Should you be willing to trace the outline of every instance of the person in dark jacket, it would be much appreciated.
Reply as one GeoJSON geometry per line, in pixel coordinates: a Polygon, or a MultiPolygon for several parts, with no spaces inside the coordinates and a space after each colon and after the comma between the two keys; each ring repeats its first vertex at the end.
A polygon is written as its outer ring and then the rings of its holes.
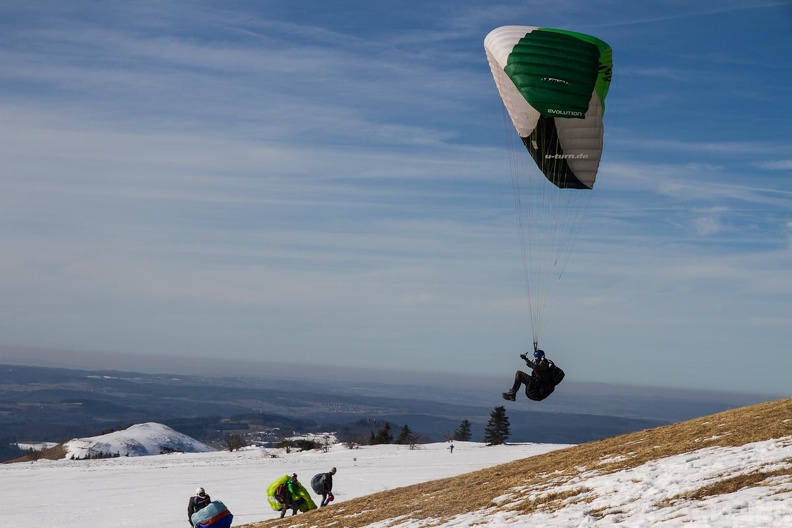
{"type": "Polygon", "coordinates": [[[188,506],[188,521],[191,527],[193,525],[191,519],[192,515],[196,512],[200,510],[209,505],[211,499],[209,495],[205,493],[205,490],[200,486],[196,491],[196,495],[190,498],[188,506]]]}
{"type": "Polygon", "coordinates": [[[513,387],[510,390],[501,394],[503,398],[510,401],[515,401],[517,392],[522,384],[526,385],[525,392],[527,397],[532,400],[536,401],[540,401],[546,398],[553,392],[556,385],[560,383],[564,376],[564,372],[551,361],[546,358],[544,351],[537,348],[534,352],[534,361],[528,358],[527,353],[519,355],[532,370],[530,375],[525,372],[518,370],[515,374],[513,387]]]}
{"type": "Polygon", "coordinates": [[[334,500],[334,495],[332,494],[333,480],[333,476],[337,471],[334,466],[329,472],[317,474],[312,478],[311,485],[314,491],[318,494],[322,496],[322,500],[319,507],[327,506],[330,502],[334,500]]]}

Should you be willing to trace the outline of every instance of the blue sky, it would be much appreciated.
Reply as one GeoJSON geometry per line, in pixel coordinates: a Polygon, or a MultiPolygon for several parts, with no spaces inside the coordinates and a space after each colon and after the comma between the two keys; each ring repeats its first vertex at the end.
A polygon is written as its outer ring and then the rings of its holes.
{"type": "Polygon", "coordinates": [[[497,26],[514,24],[556,27],[592,34],[612,45],[615,69],[605,117],[605,150],[589,213],[548,315],[541,346],[577,380],[789,394],[792,365],[792,60],[792,6],[789,2],[707,1],[412,2],[295,2],[4,2],[0,10],[0,337],[0,346],[92,351],[221,361],[234,359],[393,370],[503,375],[506,386],[531,340],[500,101],[483,50],[483,37],[497,26]]]}

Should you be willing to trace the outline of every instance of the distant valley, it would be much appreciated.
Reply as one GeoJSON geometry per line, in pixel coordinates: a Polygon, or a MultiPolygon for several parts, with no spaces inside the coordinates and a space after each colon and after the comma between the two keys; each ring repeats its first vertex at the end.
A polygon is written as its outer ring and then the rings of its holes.
{"type": "Polygon", "coordinates": [[[463,419],[472,422],[473,441],[481,441],[490,413],[496,406],[505,405],[511,426],[511,441],[576,444],[684,420],[764,400],[760,396],[666,391],[565,382],[549,400],[538,404],[521,398],[516,402],[503,402],[499,380],[476,379],[462,380],[456,385],[436,386],[425,384],[335,381],[276,376],[250,378],[141,373],[0,365],[0,441],[4,446],[16,442],[61,442],[77,437],[91,436],[138,423],[157,421],[209,445],[220,446],[228,433],[240,433],[252,441],[270,442],[295,433],[334,431],[356,438],[367,438],[368,433],[388,421],[395,429],[407,425],[425,441],[440,441],[450,436],[463,419]]]}

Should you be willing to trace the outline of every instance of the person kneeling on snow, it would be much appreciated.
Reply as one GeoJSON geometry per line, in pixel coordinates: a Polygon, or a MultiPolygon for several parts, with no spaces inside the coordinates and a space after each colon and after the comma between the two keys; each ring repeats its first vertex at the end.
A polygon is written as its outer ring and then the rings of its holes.
{"type": "Polygon", "coordinates": [[[188,521],[191,527],[193,526],[191,519],[192,515],[196,512],[206,507],[212,501],[209,495],[205,493],[205,490],[200,486],[196,491],[196,495],[190,498],[188,506],[188,521]]]}

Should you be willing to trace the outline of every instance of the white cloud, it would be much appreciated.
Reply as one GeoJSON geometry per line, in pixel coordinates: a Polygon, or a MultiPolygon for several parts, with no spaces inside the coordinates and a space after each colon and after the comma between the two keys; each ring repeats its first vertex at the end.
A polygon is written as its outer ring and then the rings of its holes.
{"type": "Polygon", "coordinates": [[[758,167],[770,170],[792,170],[792,160],[778,160],[776,161],[768,161],[757,163],[758,167]]]}

